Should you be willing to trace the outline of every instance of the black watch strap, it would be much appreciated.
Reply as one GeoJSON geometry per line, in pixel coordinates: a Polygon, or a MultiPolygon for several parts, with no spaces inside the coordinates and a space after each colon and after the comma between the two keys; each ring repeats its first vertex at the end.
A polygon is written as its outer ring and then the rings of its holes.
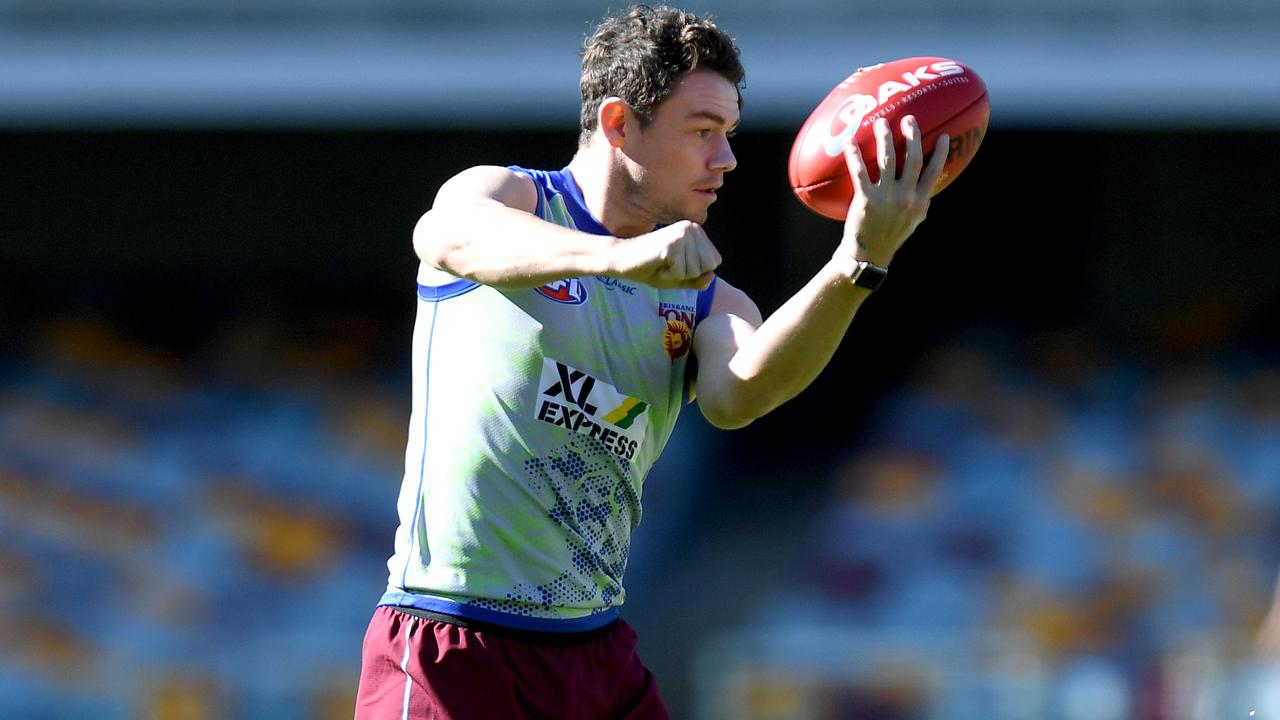
{"type": "Polygon", "coordinates": [[[888,273],[887,268],[865,261],[860,261],[846,255],[842,257],[839,253],[833,259],[838,271],[851,279],[856,286],[872,291],[880,287],[888,273]]]}

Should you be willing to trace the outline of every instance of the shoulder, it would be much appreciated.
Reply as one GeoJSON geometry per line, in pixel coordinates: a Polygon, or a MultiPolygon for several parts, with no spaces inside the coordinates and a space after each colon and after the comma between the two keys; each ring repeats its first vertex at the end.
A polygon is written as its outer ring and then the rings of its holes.
{"type": "Polygon", "coordinates": [[[734,316],[746,321],[757,328],[763,321],[761,314],[757,306],[745,292],[729,283],[718,276],[715,281],[716,287],[711,306],[706,319],[711,321],[718,316],[734,316]]]}
{"type": "Polygon", "coordinates": [[[536,211],[538,200],[538,192],[534,179],[529,174],[506,167],[483,165],[469,168],[458,173],[445,182],[437,193],[432,207],[490,201],[531,213],[536,211]]]}

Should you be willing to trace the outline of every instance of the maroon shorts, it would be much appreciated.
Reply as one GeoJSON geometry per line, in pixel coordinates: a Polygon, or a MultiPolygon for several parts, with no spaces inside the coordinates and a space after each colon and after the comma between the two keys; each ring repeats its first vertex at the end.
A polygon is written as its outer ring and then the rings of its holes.
{"type": "Polygon", "coordinates": [[[376,610],[364,638],[361,674],[355,709],[355,720],[382,720],[395,717],[417,720],[511,720],[542,718],[549,720],[644,720],[669,718],[654,678],[637,657],[635,631],[621,619],[597,631],[560,637],[472,625],[465,627],[411,614],[383,605],[376,610]]]}

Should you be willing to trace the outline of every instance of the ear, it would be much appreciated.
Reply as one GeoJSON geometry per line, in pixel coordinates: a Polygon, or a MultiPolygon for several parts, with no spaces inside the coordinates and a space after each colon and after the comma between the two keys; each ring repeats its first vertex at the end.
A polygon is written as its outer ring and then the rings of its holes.
{"type": "Polygon", "coordinates": [[[611,147],[620,147],[624,144],[629,129],[629,120],[633,114],[631,109],[627,103],[618,97],[608,97],[602,101],[599,107],[597,119],[598,127],[611,147]]]}

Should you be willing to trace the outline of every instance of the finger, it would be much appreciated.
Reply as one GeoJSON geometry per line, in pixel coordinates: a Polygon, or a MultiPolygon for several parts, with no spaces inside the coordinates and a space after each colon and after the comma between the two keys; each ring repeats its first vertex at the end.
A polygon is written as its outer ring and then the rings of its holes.
{"type": "Polygon", "coordinates": [[[698,246],[698,238],[695,231],[687,235],[683,241],[683,248],[685,260],[684,272],[681,276],[682,279],[693,279],[705,272],[702,266],[702,261],[698,246]]]}
{"type": "Polygon", "coordinates": [[[687,279],[687,250],[686,245],[687,229],[679,237],[672,241],[667,251],[668,257],[666,268],[667,275],[672,279],[678,281],[687,279]]]}
{"type": "Polygon", "coordinates": [[[921,176],[918,191],[923,199],[927,199],[933,195],[934,189],[941,177],[943,169],[946,163],[950,147],[950,139],[948,133],[940,133],[938,137],[931,157],[921,176]]]}
{"type": "Polygon", "coordinates": [[[689,278],[678,280],[673,280],[663,285],[659,286],[664,289],[705,290],[709,285],[715,274],[709,272],[696,277],[689,278]]]}
{"type": "Polygon", "coordinates": [[[699,266],[703,273],[714,271],[722,263],[722,258],[714,244],[704,235],[698,239],[697,247],[700,261],[699,266]]]}
{"type": "Polygon", "coordinates": [[[914,187],[918,184],[923,164],[923,156],[919,125],[914,116],[907,115],[901,122],[901,130],[904,137],[906,154],[903,165],[901,180],[910,187],[914,187]]]}
{"type": "Polygon", "coordinates": [[[887,120],[883,118],[878,118],[875,123],[875,135],[877,143],[877,150],[880,172],[879,184],[892,183],[896,178],[896,151],[894,147],[893,135],[887,120]]]}
{"type": "Polygon", "coordinates": [[[689,282],[689,288],[691,289],[704,290],[708,288],[715,277],[715,272],[708,271],[689,282]]]}
{"type": "Polygon", "coordinates": [[[859,148],[851,137],[844,142],[844,153],[849,173],[854,185],[855,195],[864,193],[866,188],[872,186],[865,160],[859,148]]]}

